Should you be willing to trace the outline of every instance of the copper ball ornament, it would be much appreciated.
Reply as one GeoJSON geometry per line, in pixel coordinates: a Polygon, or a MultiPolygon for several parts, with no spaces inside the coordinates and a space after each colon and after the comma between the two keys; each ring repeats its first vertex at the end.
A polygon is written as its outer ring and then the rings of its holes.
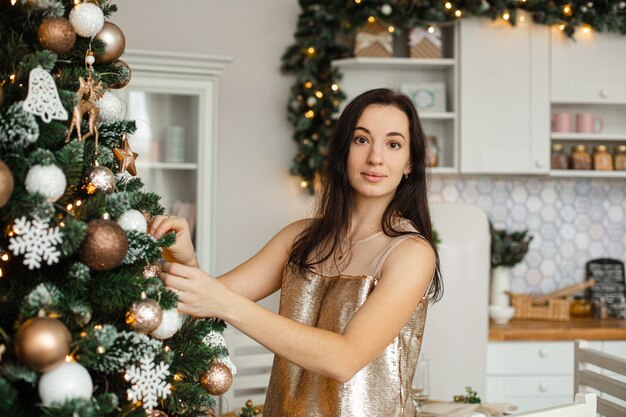
{"type": "Polygon", "coordinates": [[[213,361],[209,367],[209,369],[201,374],[199,379],[199,383],[203,389],[205,389],[210,395],[221,395],[228,391],[233,381],[233,376],[230,368],[226,365],[218,361],[213,361]]]}
{"type": "Polygon", "coordinates": [[[116,183],[115,174],[108,168],[104,166],[92,166],[87,172],[85,180],[85,188],[88,194],[100,193],[109,194],[115,190],[116,183]]]}
{"type": "Polygon", "coordinates": [[[142,333],[149,333],[157,329],[162,322],[163,312],[159,304],[154,300],[146,298],[134,303],[126,314],[126,323],[135,331],[142,333]]]}
{"type": "Polygon", "coordinates": [[[11,171],[7,164],[0,159],[0,208],[4,206],[9,200],[12,194],[14,187],[14,179],[11,171]]]}
{"type": "Polygon", "coordinates": [[[165,412],[161,410],[151,409],[149,410],[145,410],[145,413],[147,417],[169,417],[165,412]]]}
{"type": "Polygon", "coordinates": [[[128,239],[126,233],[115,221],[103,219],[98,219],[88,222],[87,233],[79,249],[79,259],[91,269],[98,271],[106,271],[115,268],[121,264],[128,250],[128,239]]]}
{"type": "Polygon", "coordinates": [[[109,86],[111,87],[109,88],[118,89],[124,88],[130,81],[132,76],[132,72],[130,68],[127,63],[122,60],[117,60],[113,62],[113,66],[120,67],[117,82],[109,86]]]}
{"type": "Polygon", "coordinates": [[[38,372],[46,372],[51,370],[64,362],[66,357],[70,352],[71,335],[68,329],[61,321],[46,317],[29,319],[21,325],[15,336],[15,351],[20,360],[28,367],[38,372]]]}
{"type": "Polygon", "coordinates": [[[42,47],[50,50],[58,54],[64,54],[71,50],[75,43],[76,39],[76,33],[72,25],[66,18],[60,17],[52,17],[43,21],[38,30],[38,37],[39,43],[42,47]]]}
{"type": "Polygon", "coordinates": [[[121,29],[113,23],[108,21],[104,23],[102,30],[93,38],[103,41],[106,45],[105,46],[104,53],[100,54],[95,54],[96,63],[110,63],[116,60],[124,53],[125,47],[125,36],[121,29]]]}

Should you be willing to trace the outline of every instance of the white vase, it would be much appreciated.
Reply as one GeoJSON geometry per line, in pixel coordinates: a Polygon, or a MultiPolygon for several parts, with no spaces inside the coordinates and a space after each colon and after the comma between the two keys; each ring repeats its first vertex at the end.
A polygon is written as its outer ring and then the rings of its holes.
{"type": "Polygon", "coordinates": [[[509,306],[510,302],[510,297],[504,292],[510,290],[509,279],[510,267],[502,266],[492,268],[491,285],[491,290],[490,305],[509,306]]]}

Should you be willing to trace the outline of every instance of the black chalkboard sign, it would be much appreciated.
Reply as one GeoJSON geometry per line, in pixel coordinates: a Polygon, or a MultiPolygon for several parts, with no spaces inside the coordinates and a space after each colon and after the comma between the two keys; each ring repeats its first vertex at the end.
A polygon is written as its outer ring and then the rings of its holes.
{"type": "Polygon", "coordinates": [[[590,260],[586,265],[586,273],[587,279],[596,279],[596,284],[587,291],[592,301],[597,302],[601,301],[607,308],[608,317],[613,317],[624,318],[626,306],[626,278],[624,270],[624,263],[618,260],[606,258],[590,260]]]}

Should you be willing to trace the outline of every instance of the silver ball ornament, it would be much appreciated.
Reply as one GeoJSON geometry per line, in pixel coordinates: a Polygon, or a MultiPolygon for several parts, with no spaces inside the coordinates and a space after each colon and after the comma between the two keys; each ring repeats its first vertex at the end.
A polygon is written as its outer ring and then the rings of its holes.
{"type": "Polygon", "coordinates": [[[144,233],[148,232],[147,231],[147,223],[142,213],[137,210],[131,209],[124,213],[117,221],[120,226],[127,232],[132,230],[144,233]]]}
{"type": "Polygon", "coordinates": [[[135,331],[142,333],[149,333],[157,329],[161,323],[163,315],[163,311],[158,303],[151,299],[144,299],[134,303],[126,314],[126,323],[135,331]]]}
{"type": "Polygon", "coordinates": [[[112,193],[114,191],[116,184],[115,174],[108,168],[104,166],[94,166],[88,170],[86,178],[86,183],[85,187],[88,194],[93,194],[97,192],[108,194],[112,193]]]}
{"type": "Polygon", "coordinates": [[[34,165],[28,172],[25,181],[25,188],[29,194],[39,194],[45,197],[50,202],[56,201],[64,194],[66,186],[66,178],[62,170],[57,165],[34,165]]]}
{"type": "Polygon", "coordinates": [[[90,38],[96,35],[102,30],[104,23],[104,16],[102,10],[96,4],[90,3],[77,3],[71,11],[69,15],[69,20],[77,34],[83,37],[90,38]]]}
{"type": "Polygon", "coordinates": [[[163,340],[171,338],[180,328],[184,322],[185,316],[181,313],[175,308],[163,311],[162,319],[161,324],[154,330],[149,334],[157,339],[163,340]]]}
{"type": "Polygon", "coordinates": [[[119,120],[122,118],[124,109],[123,102],[114,94],[108,91],[95,103],[99,110],[99,115],[98,120],[101,122],[109,122],[119,120]]]}

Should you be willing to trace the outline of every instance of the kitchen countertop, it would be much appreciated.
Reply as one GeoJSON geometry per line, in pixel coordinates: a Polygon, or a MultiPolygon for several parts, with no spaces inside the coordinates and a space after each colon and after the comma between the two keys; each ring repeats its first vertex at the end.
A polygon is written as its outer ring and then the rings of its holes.
{"type": "Polygon", "coordinates": [[[489,324],[489,342],[506,341],[560,341],[581,339],[590,340],[626,340],[626,320],[614,319],[608,319],[600,320],[588,318],[574,318],[566,321],[511,320],[507,325],[489,324]]]}

